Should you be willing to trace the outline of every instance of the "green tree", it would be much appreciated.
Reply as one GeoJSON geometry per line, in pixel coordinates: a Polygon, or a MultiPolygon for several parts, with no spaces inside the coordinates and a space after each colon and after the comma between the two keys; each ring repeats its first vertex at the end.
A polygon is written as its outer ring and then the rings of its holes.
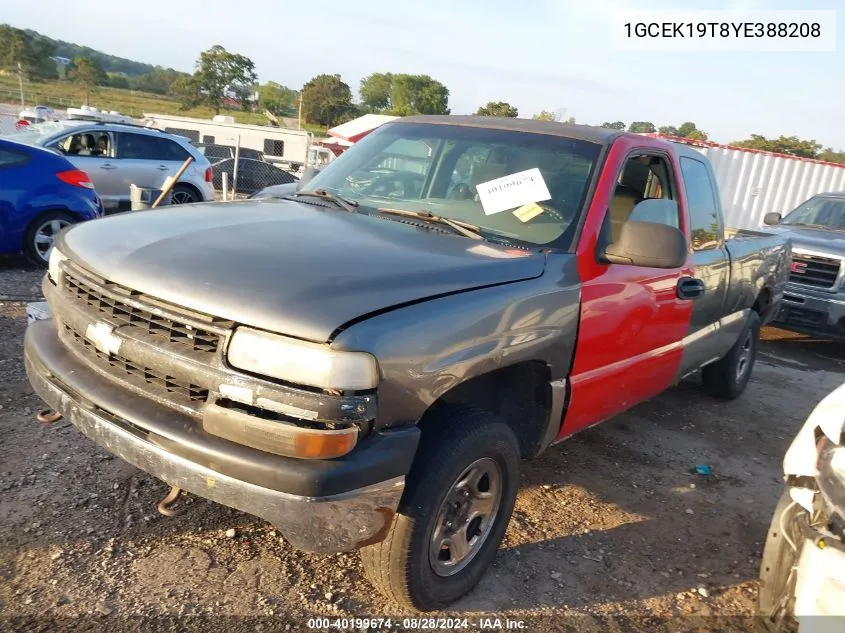
{"type": "Polygon", "coordinates": [[[367,111],[388,113],[402,116],[416,114],[450,114],[448,105],[449,91],[443,84],[427,75],[419,75],[384,73],[373,73],[362,80],[359,89],[362,107],[367,111]]]}
{"type": "Polygon", "coordinates": [[[275,82],[267,82],[266,84],[260,85],[258,89],[259,97],[259,107],[276,115],[286,115],[292,113],[294,103],[297,97],[297,92],[294,90],[275,82]]]}
{"type": "Polygon", "coordinates": [[[98,64],[91,57],[76,57],[73,61],[70,69],[68,73],[68,78],[81,87],[85,96],[86,105],[90,105],[90,96],[92,92],[97,85],[105,84],[108,79],[106,74],[98,64]]]}
{"type": "Polygon", "coordinates": [[[172,85],[176,80],[186,77],[190,75],[168,68],[156,67],[152,72],[139,75],[130,80],[131,87],[140,91],[164,95],[170,94],[172,85]]]}
{"type": "Polygon", "coordinates": [[[560,116],[556,113],[549,111],[543,110],[536,114],[531,117],[535,120],[552,121],[560,121],[560,116]]]}
{"type": "Polygon", "coordinates": [[[382,112],[391,109],[391,96],[393,85],[393,79],[394,75],[391,73],[373,73],[360,81],[359,92],[362,107],[373,112],[382,112]]]}
{"type": "Polygon", "coordinates": [[[822,145],[813,140],[803,140],[799,139],[795,136],[788,137],[782,136],[776,139],[768,139],[761,135],[756,134],[752,134],[750,138],[742,141],[735,141],[732,145],[739,147],[792,155],[802,157],[811,158],[815,158],[819,155],[822,145]]]}
{"type": "Polygon", "coordinates": [[[339,74],[321,74],[313,78],[303,86],[300,95],[303,113],[308,121],[320,124],[329,127],[337,123],[354,109],[351,90],[349,86],[343,82],[339,74]]]}
{"type": "Polygon", "coordinates": [[[130,89],[130,84],[129,80],[125,75],[116,73],[107,73],[107,78],[105,82],[106,85],[113,88],[124,89],[130,89]]]}
{"type": "MultiPolygon", "coordinates": [[[[235,53],[231,53],[222,46],[214,45],[208,50],[201,52],[193,78],[199,93],[202,97],[202,101],[210,106],[219,114],[227,92],[232,92],[243,104],[252,92],[257,77],[254,64],[248,57],[235,53]]],[[[184,88],[186,84],[182,84],[179,89],[184,88]]],[[[183,107],[188,104],[183,102],[183,107]]]]}
{"type": "Polygon", "coordinates": [[[46,40],[42,38],[37,38],[22,30],[4,24],[0,26],[0,69],[13,73],[17,73],[19,66],[27,79],[53,78],[57,76],[56,64],[49,58],[52,54],[52,45],[46,40]]]}
{"type": "Polygon", "coordinates": [[[653,123],[646,121],[635,121],[630,124],[628,131],[634,133],[653,133],[657,131],[657,130],[653,123]]]}
{"type": "Polygon", "coordinates": [[[476,115],[481,116],[508,117],[513,118],[518,117],[518,109],[506,102],[499,101],[501,102],[489,102],[485,105],[478,108],[476,115]]]}
{"type": "Polygon", "coordinates": [[[205,96],[201,91],[199,84],[195,77],[190,75],[186,75],[175,80],[170,86],[168,90],[168,94],[178,100],[180,104],[180,109],[185,110],[201,105],[205,100],[205,96]]]}
{"type": "Polygon", "coordinates": [[[624,131],[626,127],[625,123],[621,121],[617,121],[615,122],[604,122],[600,127],[604,128],[609,129],[624,131]]]}
{"type": "Polygon", "coordinates": [[[817,159],[829,162],[845,164],[845,152],[832,150],[834,148],[828,147],[823,150],[817,157],[817,159]]]}
{"type": "Polygon", "coordinates": [[[671,126],[662,126],[657,129],[660,134],[671,136],[680,136],[679,128],[669,125],[671,126]]]}

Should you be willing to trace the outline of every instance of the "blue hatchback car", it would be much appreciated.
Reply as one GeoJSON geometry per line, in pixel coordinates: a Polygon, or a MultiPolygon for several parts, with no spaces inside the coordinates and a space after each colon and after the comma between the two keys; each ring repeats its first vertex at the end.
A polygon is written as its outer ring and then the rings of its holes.
{"type": "Polygon", "coordinates": [[[49,150],[0,138],[0,253],[24,253],[36,264],[46,267],[55,236],[60,230],[73,223],[94,219],[103,215],[103,205],[88,174],[74,167],[67,159],[49,150]]]}

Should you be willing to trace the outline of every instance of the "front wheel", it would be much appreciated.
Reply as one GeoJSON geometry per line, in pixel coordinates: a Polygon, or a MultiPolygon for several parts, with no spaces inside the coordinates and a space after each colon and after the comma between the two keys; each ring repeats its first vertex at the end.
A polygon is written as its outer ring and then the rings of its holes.
{"type": "Polygon", "coordinates": [[[517,439],[510,427],[488,412],[474,408],[449,406],[433,413],[426,426],[416,458],[407,479],[405,491],[387,537],[383,542],[363,548],[361,556],[365,572],[372,584],[387,597],[403,607],[426,611],[442,608],[457,600],[475,587],[491,564],[510,520],[519,486],[519,448],[517,439]]]}
{"type": "Polygon", "coordinates": [[[204,201],[192,187],[186,185],[178,184],[173,187],[171,194],[171,205],[180,204],[187,204],[204,201]]]}
{"type": "Polygon", "coordinates": [[[761,322],[758,313],[752,310],[749,314],[745,325],[733,347],[721,360],[706,366],[702,370],[702,378],[704,390],[711,395],[720,399],[731,400],[740,396],[744,391],[750,378],[756,358],[759,341],[761,322]]]}
{"type": "Polygon", "coordinates": [[[41,267],[47,267],[55,239],[59,232],[75,222],[74,218],[65,212],[57,211],[50,211],[41,215],[27,227],[24,236],[23,250],[28,259],[33,263],[41,267]]]}

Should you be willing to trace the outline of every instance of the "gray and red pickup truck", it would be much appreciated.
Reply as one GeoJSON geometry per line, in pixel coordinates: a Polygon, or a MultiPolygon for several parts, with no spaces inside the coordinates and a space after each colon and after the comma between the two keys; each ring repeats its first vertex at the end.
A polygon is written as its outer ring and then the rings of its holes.
{"type": "Polygon", "coordinates": [[[421,115],[385,124],[282,198],[196,205],[112,217],[70,228],[57,239],[42,286],[53,317],[30,325],[25,340],[26,368],[37,393],[92,441],[172,486],[256,515],[274,524],[294,547],[319,552],[359,550],[372,584],[398,603],[421,611],[444,607],[473,588],[491,563],[511,517],[520,479],[520,461],[642,402],[700,370],[704,390],[719,398],[734,399],[744,392],[754,365],[760,327],[778,312],[789,270],[790,244],[783,236],[743,233],[725,240],[718,192],[707,158],[685,146],[611,130],[530,120],[421,115]]]}

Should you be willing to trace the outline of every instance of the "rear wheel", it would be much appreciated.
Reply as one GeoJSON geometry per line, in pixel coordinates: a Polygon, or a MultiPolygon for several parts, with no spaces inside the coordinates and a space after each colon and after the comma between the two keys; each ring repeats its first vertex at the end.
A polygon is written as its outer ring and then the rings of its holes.
{"type": "Polygon", "coordinates": [[[171,200],[170,204],[186,204],[198,202],[202,202],[202,199],[196,190],[192,186],[181,184],[176,184],[171,192],[171,200]]]}
{"type": "Polygon", "coordinates": [[[56,237],[61,230],[75,222],[74,218],[65,212],[57,211],[49,211],[36,218],[26,229],[24,236],[23,250],[28,259],[39,266],[46,266],[56,237]]]}
{"type": "Polygon", "coordinates": [[[488,412],[468,407],[444,407],[429,419],[396,516],[385,541],[360,550],[365,572],[372,584],[387,597],[403,607],[424,611],[441,608],[457,600],[476,586],[494,559],[512,513],[519,485],[519,446],[513,431],[503,422],[488,412]]]}
{"type": "Polygon", "coordinates": [[[712,396],[722,399],[731,400],[740,396],[744,391],[750,378],[756,358],[759,341],[761,323],[759,315],[753,309],[749,315],[745,325],[733,347],[721,360],[706,366],[702,370],[702,378],[704,390],[712,396]]]}

